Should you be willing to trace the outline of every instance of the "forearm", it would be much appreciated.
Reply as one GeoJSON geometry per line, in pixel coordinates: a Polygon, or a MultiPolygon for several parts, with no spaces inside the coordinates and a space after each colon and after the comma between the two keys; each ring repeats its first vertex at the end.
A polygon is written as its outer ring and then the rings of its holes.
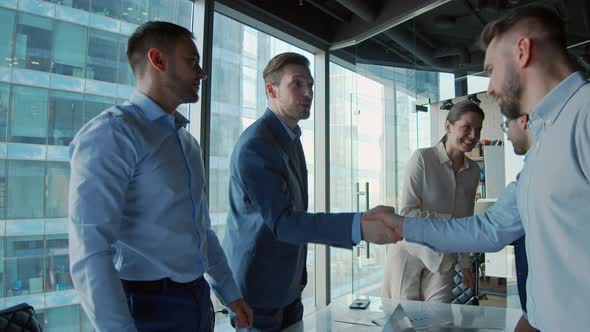
{"type": "Polygon", "coordinates": [[[484,215],[480,215],[459,219],[432,219],[414,218],[408,217],[404,218],[403,235],[407,241],[414,242],[426,245],[440,252],[495,252],[500,250],[520,237],[524,233],[520,224],[501,225],[497,225],[484,215]]]}
{"type": "Polygon", "coordinates": [[[208,265],[205,277],[214,292],[222,302],[226,305],[242,297],[238,287],[234,280],[232,272],[228,264],[224,253],[220,245],[218,238],[212,230],[208,230],[207,249],[207,255],[208,265]]]}
{"type": "Polygon", "coordinates": [[[74,243],[70,251],[71,271],[72,280],[76,289],[82,306],[92,324],[98,332],[107,331],[136,332],[127,304],[127,300],[121,284],[118,274],[113,265],[113,256],[111,251],[98,252],[87,255],[84,247],[76,244],[76,240],[69,239],[74,243]]]}

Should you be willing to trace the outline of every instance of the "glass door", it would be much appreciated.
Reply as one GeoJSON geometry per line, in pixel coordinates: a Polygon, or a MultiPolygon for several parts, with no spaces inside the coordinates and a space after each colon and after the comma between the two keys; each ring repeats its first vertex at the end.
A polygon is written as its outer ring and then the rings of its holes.
{"type": "MultiPolygon", "coordinates": [[[[386,121],[385,92],[386,86],[368,72],[363,72],[361,68],[357,66],[356,81],[356,92],[351,103],[351,135],[352,183],[354,202],[354,207],[357,212],[363,212],[377,205],[387,205],[386,196],[386,153],[387,149],[385,139],[386,121]]],[[[372,244],[362,241],[352,251],[352,291],[354,300],[368,296],[380,296],[383,279],[383,269],[385,261],[385,246],[372,244]]]]}

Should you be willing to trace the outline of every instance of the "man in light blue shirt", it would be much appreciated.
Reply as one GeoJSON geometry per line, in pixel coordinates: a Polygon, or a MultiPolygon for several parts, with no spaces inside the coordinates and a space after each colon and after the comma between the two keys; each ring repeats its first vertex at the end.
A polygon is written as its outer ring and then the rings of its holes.
{"type": "Polygon", "coordinates": [[[180,103],[197,102],[200,81],[207,77],[199,65],[200,58],[191,32],[175,24],[163,22],[148,22],[138,28],[129,39],[127,55],[137,81],[137,89],[126,103],[104,111],[81,129],[70,145],[71,169],[69,206],[70,260],[71,276],[83,307],[96,331],[212,331],[214,322],[209,285],[237,317],[236,325],[246,327],[251,325],[252,315],[235,282],[217,238],[211,228],[204,188],[204,173],[200,146],[184,127],[189,121],[176,111],[180,103]]]}
{"type": "Polygon", "coordinates": [[[561,19],[551,10],[540,7],[520,7],[496,21],[490,23],[482,33],[482,40],[486,48],[485,68],[490,74],[489,94],[495,97],[502,112],[510,119],[521,112],[530,115],[529,127],[532,137],[533,145],[526,155],[524,167],[516,183],[510,184],[495,205],[484,215],[456,220],[425,220],[395,216],[391,223],[398,226],[406,240],[425,244],[441,251],[495,251],[526,233],[526,247],[529,269],[527,284],[527,305],[529,321],[534,327],[543,331],[585,331],[590,325],[590,317],[587,313],[586,299],[590,297],[590,286],[587,281],[590,270],[590,225],[588,221],[590,192],[590,84],[582,72],[576,72],[565,49],[565,36],[561,19]]]}

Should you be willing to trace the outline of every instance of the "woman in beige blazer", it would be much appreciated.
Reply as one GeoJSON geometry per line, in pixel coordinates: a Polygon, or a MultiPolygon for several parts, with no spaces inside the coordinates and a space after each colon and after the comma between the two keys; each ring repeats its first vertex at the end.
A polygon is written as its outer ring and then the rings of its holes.
{"type": "MultiPolygon", "coordinates": [[[[484,116],[483,110],[476,104],[470,101],[463,101],[454,105],[447,116],[445,123],[446,134],[436,146],[417,150],[411,157],[406,168],[400,207],[400,215],[429,218],[453,218],[473,215],[475,196],[480,176],[480,169],[476,163],[464,155],[471,151],[479,140],[484,116]]],[[[452,300],[454,270],[457,254],[442,254],[422,245],[402,241],[397,244],[388,245],[382,297],[447,303],[452,300]]],[[[465,281],[469,286],[473,287],[473,279],[469,262],[469,253],[458,255],[465,281]]]]}

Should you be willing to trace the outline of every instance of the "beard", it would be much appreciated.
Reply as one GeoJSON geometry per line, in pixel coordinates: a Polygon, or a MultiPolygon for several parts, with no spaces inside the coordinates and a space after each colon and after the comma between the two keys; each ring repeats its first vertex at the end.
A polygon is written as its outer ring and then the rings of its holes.
{"type": "Polygon", "coordinates": [[[504,88],[506,94],[504,98],[502,98],[502,104],[499,106],[502,113],[506,118],[511,119],[515,119],[522,115],[520,103],[522,95],[522,85],[517,75],[515,70],[509,70],[510,75],[507,79],[504,88]]]}
{"type": "Polygon", "coordinates": [[[195,88],[194,84],[195,80],[193,79],[189,80],[174,72],[171,76],[169,80],[165,83],[165,86],[170,93],[176,96],[183,103],[196,103],[199,99],[199,91],[195,88]]]}

